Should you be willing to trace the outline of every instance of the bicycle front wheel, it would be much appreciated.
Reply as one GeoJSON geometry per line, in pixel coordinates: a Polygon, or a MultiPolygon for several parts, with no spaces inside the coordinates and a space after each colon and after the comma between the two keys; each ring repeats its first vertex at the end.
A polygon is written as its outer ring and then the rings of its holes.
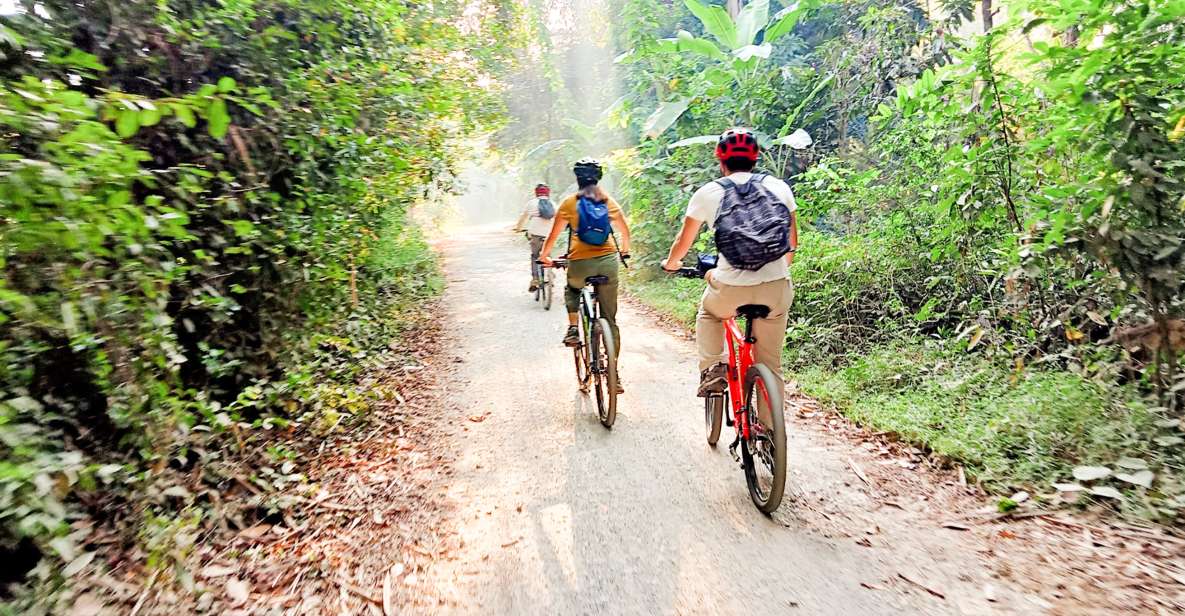
{"type": "Polygon", "coordinates": [[[786,471],[786,431],[783,414],[783,394],[772,371],[763,364],[757,364],[749,369],[745,377],[744,390],[745,411],[750,427],[749,436],[742,444],[742,463],[751,498],[759,510],[768,515],[777,509],[784,495],[786,471]]]}
{"type": "Polygon", "coordinates": [[[552,303],[554,287],[554,277],[549,269],[545,276],[542,284],[543,302],[545,310],[550,310],[552,303]]]}
{"type": "Polygon", "coordinates": [[[601,318],[594,323],[591,339],[591,359],[592,373],[600,421],[607,428],[611,428],[615,422],[618,380],[616,359],[616,342],[613,337],[608,320],[601,318]]]}
{"type": "Polygon", "coordinates": [[[722,420],[725,408],[726,400],[726,394],[713,394],[705,397],[705,425],[707,437],[707,443],[712,447],[716,447],[720,436],[722,425],[722,420]]]}

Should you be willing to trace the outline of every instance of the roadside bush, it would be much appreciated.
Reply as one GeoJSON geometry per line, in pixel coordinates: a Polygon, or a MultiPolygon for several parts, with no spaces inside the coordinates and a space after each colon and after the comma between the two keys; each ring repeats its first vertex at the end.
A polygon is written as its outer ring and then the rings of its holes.
{"type": "MultiPolygon", "coordinates": [[[[135,525],[169,517],[183,490],[154,484],[276,436],[276,426],[331,426],[341,414],[364,411],[367,396],[353,390],[353,379],[376,362],[400,326],[393,312],[436,293],[441,283],[427,246],[407,224],[407,209],[429,191],[452,188],[450,141],[496,122],[501,112],[493,91],[472,86],[487,66],[510,60],[509,48],[490,37],[516,15],[513,9],[492,11],[458,25],[461,3],[447,1],[413,9],[399,0],[330,3],[296,0],[226,3],[130,1],[113,3],[25,2],[0,20],[0,323],[0,556],[13,566],[1,583],[19,582],[42,554],[59,564],[87,557],[71,524],[90,514],[127,516],[135,525]]],[[[52,582],[54,566],[37,569],[43,581],[52,582]]]]}
{"type": "MultiPolygon", "coordinates": [[[[640,112],[623,122],[635,135],[634,168],[623,189],[639,238],[640,260],[658,260],[665,254],[692,189],[715,176],[710,137],[730,123],[752,127],[764,144],[763,167],[793,183],[803,236],[793,269],[796,297],[784,350],[791,368],[813,384],[812,391],[868,425],[893,431],[975,466],[992,482],[1045,480],[1075,461],[1096,461],[1124,451],[1145,452],[1164,463],[1163,481],[1130,491],[1168,508],[1180,508],[1178,420],[1185,401],[1183,294],[1185,152],[1183,12],[1181,2],[1004,2],[1008,17],[980,23],[966,6],[934,11],[911,2],[745,2],[735,19],[716,0],[684,0],[650,27],[629,27],[619,50],[630,90],[621,108],[640,112]],[[806,151],[790,150],[788,132],[802,128],[814,139],[806,151]],[[881,366],[894,370],[891,379],[877,375],[881,366]]],[[[685,321],[696,295],[687,284],[636,277],[638,296],[685,321]]],[[[627,9],[643,2],[622,0],[627,9]]]]}
{"type": "MultiPolygon", "coordinates": [[[[1185,460],[1176,452],[1158,445],[1160,415],[1146,405],[1137,391],[1104,383],[1067,371],[1037,369],[1021,370],[965,353],[944,342],[911,342],[884,344],[835,371],[826,367],[805,367],[795,375],[807,394],[838,408],[871,429],[889,431],[965,465],[988,488],[1007,489],[1030,485],[1047,492],[1055,482],[1072,482],[1071,468],[1082,463],[1109,466],[1124,457],[1140,459],[1157,469],[1163,480],[1159,493],[1163,503],[1182,488],[1175,482],[1185,468],[1185,460]]],[[[1149,512],[1171,522],[1176,516],[1174,505],[1162,508],[1154,507],[1149,512]]],[[[1144,505],[1137,502],[1128,504],[1135,510],[1144,505]]]]}

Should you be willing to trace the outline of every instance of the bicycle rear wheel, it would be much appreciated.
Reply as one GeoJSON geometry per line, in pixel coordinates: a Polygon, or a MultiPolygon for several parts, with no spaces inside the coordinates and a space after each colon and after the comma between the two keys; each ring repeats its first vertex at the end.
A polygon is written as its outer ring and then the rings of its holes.
{"type": "Polygon", "coordinates": [[[543,298],[543,293],[542,284],[544,267],[536,263],[533,267],[533,278],[536,286],[535,288],[534,297],[535,301],[540,302],[543,298]]]}
{"type": "Polygon", "coordinates": [[[607,428],[611,428],[615,421],[616,414],[617,388],[616,344],[607,320],[601,317],[593,324],[591,340],[591,358],[592,374],[600,421],[607,428]]]}
{"type": "Polygon", "coordinates": [[[705,425],[707,436],[707,443],[712,447],[716,447],[720,436],[722,424],[722,420],[725,408],[726,398],[725,394],[713,394],[705,397],[705,425]]]}
{"type": "Polygon", "coordinates": [[[742,443],[742,463],[751,498],[759,510],[768,515],[778,508],[784,495],[786,471],[786,431],[783,414],[783,394],[772,371],[762,363],[750,368],[745,376],[744,387],[745,412],[750,425],[749,438],[742,443]],[[762,421],[759,406],[768,409],[766,420],[762,421]]]}

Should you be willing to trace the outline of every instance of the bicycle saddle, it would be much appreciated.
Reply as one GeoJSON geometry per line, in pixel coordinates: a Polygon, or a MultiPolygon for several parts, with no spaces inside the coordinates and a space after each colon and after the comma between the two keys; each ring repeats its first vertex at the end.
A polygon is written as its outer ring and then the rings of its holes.
{"type": "Polygon", "coordinates": [[[585,283],[593,286],[597,286],[608,283],[609,279],[606,275],[595,275],[594,276],[590,276],[585,279],[585,283]]]}
{"type": "Polygon", "coordinates": [[[740,306],[736,309],[737,314],[747,319],[764,319],[770,314],[770,308],[765,305],[748,304],[740,306]]]}

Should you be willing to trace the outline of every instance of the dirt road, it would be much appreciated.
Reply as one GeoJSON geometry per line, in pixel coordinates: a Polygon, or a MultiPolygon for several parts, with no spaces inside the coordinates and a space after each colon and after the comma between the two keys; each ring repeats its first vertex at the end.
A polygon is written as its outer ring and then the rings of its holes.
{"type": "MultiPolygon", "coordinates": [[[[576,390],[570,353],[559,342],[565,324],[562,308],[546,313],[526,294],[526,245],[504,230],[465,230],[443,244],[450,283],[444,300],[429,306],[410,334],[393,341],[392,362],[363,381],[393,394],[376,401],[366,418],[328,436],[303,431],[292,444],[307,472],[284,515],[207,532],[178,571],[197,574],[177,581],[135,567],[95,573],[69,613],[167,615],[183,613],[252,614],[855,614],[1185,614],[1185,537],[1171,529],[1122,520],[1103,508],[1051,508],[1049,499],[1036,496],[1005,517],[952,467],[883,435],[869,434],[801,397],[790,397],[788,495],[772,519],[761,515],[750,503],[740,470],[723,447],[714,451],[704,442],[691,343],[686,333],[627,303],[622,310],[624,394],[615,428],[607,432],[576,390]]],[[[262,510],[256,490],[223,490],[220,505],[237,516],[262,510]]],[[[134,564],[143,553],[106,559],[134,564]]]]}
{"type": "Polygon", "coordinates": [[[486,228],[457,234],[445,250],[450,283],[446,298],[463,360],[449,395],[458,408],[461,441],[456,482],[450,490],[464,547],[454,560],[434,567],[434,576],[456,600],[444,610],[465,613],[607,614],[790,613],[821,614],[982,613],[1041,611],[1022,591],[994,592],[990,572],[958,530],[920,526],[910,507],[876,501],[849,458],[851,445],[791,427],[788,497],[772,519],[758,513],[749,500],[741,472],[724,447],[710,450],[702,435],[702,406],[694,394],[695,366],[691,342],[626,304],[619,318],[624,343],[620,367],[626,389],[613,431],[604,429],[575,387],[570,351],[560,345],[565,320],[561,305],[546,313],[528,296],[526,246],[507,231],[486,228]]]}

